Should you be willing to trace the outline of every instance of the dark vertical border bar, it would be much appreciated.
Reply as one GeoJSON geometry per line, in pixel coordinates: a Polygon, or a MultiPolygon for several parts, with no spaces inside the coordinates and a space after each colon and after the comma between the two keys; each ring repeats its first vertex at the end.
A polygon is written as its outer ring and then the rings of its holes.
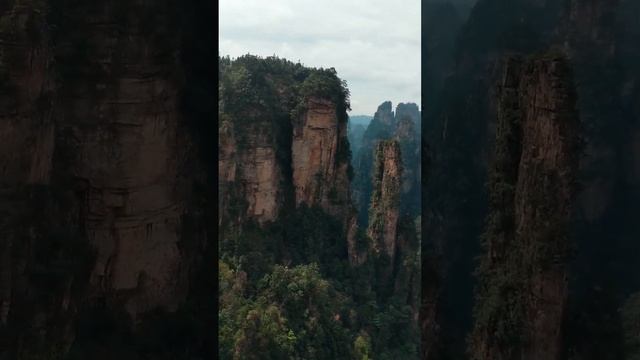
{"type": "Polygon", "coordinates": [[[217,86],[218,11],[218,2],[213,0],[190,0],[183,2],[177,0],[176,7],[180,12],[183,38],[182,39],[181,58],[185,71],[185,85],[182,102],[183,110],[187,123],[194,134],[194,138],[198,143],[201,155],[206,171],[205,188],[200,191],[204,198],[199,200],[205,202],[206,218],[207,243],[202,256],[202,262],[190,291],[190,299],[198,307],[205,324],[200,342],[200,348],[196,350],[197,356],[206,359],[217,359],[218,339],[217,309],[218,281],[218,256],[217,235],[214,241],[213,234],[217,234],[216,224],[217,206],[211,206],[211,202],[217,203],[217,171],[218,154],[217,117],[217,86]]]}

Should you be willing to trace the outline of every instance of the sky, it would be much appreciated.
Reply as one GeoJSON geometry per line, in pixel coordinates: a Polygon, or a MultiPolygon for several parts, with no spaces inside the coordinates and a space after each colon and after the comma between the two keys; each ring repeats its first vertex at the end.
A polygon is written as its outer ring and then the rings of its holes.
{"type": "Polygon", "coordinates": [[[219,55],[235,57],[247,54],[266,56],[276,55],[312,67],[336,68],[339,78],[346,80],[351,94],[351,115],[373,115],[378,105],[387,100],[393,101],[394,107],[400,102],[413,102],[420,105],[421,85],[421,0],[219,0],[219,55]]]}

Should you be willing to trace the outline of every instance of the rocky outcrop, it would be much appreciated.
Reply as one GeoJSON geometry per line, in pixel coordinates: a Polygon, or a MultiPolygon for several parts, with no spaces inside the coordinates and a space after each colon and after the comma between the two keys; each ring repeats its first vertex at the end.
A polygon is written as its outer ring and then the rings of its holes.
{"type": "Polygon", "coordinates": [[[378,296],[382,299],[388,299],[395,296],[409,302],[417,316],[418,300],[410,294],[417,294],[418,272],[417,246],[419,242],[416,238],[415,224],[410,217],[401,215],[401,187],[403,168],[400,144],[394,140],[386,140],[378,143],[375,152],[374,171],[372,175],[373,183],[373,191],[369,213],[369,223],[367,234],[371,242],[370,246],[372,255],[376,261],[377,287],[378,296]]]}
{"type": "MultiPolygon", "coordinates": [[[[436,37],[438,28],[455,22],[444,23],[444,13],[431,12],[432,21],[428,21],[423,36],[425,67],[423,82],[426,114],[425,140],[430,148],[429,180],[425,181],[425,237],[442,249],[443,333],[463,344],[472,318],[464,314],[470,309],[474,281],[471,276],[481,232],[481,219],[487,217],[485,185],[489,154],[494,154],[496,98],[490,91],[493,78],[502,74],[498,61],[510,52],[530,54],[552,48],[560,49],[567,55],[574,75],[584,143],[584,152],[577,175],[581,186],[576,202],[576,219],[570,238],[575,239],[578,250],[571,269],[570,318],[566,347],[575,359],[622,359],[618,338],[620,300],[639,289],[639,279],[631,269],[638,260],[637,242],[629,241],[638,231],[635,220],[626,214],[637,213],[639,194],[635,172],[637,155],[636,142],[638,111],[638,43],[638,3],[630,0],[578,0],[565,2],[517,0],[507,3],[500,0],[479,0],[459,34],[449,30],[442,33],[458,39],[454,56],[444,36],[436,37]]],[[[451,345],[447,349],[454,353],[463,346],[451,345]]]]}
{"type": "Polygon", "coordinates": [[[230,210],[238,208],[244,221],[250,219],[263,223],[276,220],[283,208],[287,189],[283,186],[287,182],[292,183],[296,205],[319,206],[332,215],[341,216],[348,214],[350,210],[350,201],[348,172],[349,164],[347,154],[346,124],[339,123],[336,113],[336,105],[327,99],[315,98],[308,100],[306,109],[294,123],[290,149],[278,149],[284,145],[276,142],[269,123],[244,127],[241,142],[234,135],[234,128],[232,122],[223,122],[219,130],[220,145],[218,166],[220,178],[219,182],[221,197],[219,206],[221,211],[219,221],[223,220],[230,210]],[[290,152],[291,156],[291,164],[292,178],[288,180],[283,178],[282,164],[278,157],[280,151],[290,152]]]}
{"type": "Polygon", "coordinates": [[[408,118],[412,120],[415,129],[420,129],[421,125],[420,116],[420,112],[417,104],[413,103],[400,103],[396,106],[395,117],[398,124],[396,125],[399,129],[401,127],[400,123],[404,118],[408,118]]]}
{"type": "Polygon", "coordinates": [[[378,108],[374,115],[374,119],[378,119],[380,123],[388,126],[392,126],[396,123],[391,101],[384,101],[378,108]]]}
{"type": "Polygon", "coordinates": [[[368,212],[372,191],[371,176],[373,169],[373,153],[378,141],[390,138],[392,131],[392,125],[395,121],[391,107],[391,102],[385,102],[378,107],[374,117],[365,131],[362,140],[362,144],[359,153],[355,154],[356,158],[354,165],[356,175],[352,185],[353,196],[358,212],[358,222],[361,227],[366,228],[368,224],[368,212]]]}
{"type": "Polygon", "coordinates": [[[532,54],[566,42],[559,25],[568,23],[566,2],[517,0],[507,2],[500,0],[478,0],[465,23],[460,26],[463,16],[456,14],[452,6],[442,6],[431,11],[430,20],[423,31],[423,59],[428,58],[423,74],[425,121],[424,139],[429,149],[428,179],[423,179],[424,207],[424,236],[441,257],[440,270],[442,278],[441,319],[443,341],[446,345],[446,356],[458,358],[466,355],[459,350],[466,347],[466,339],[473,325],[474,289],[477,280],[473,275],[480,249],[481,236],[488,213],[489,196],[485,186],[495,144],[497,96],[492,92],[496,79],[502,76],[501,59],[509,53],[532,54]]]}
{"type": "Polygon", "coordinates": [[[0,347],[1,354],[14,358],[66,352],[74,341],[75,320],[88,307],[103,306],[114,314],[122,310],[136,327],[143,315],[155,310],[174,312],[186,301],[205,241],[207,229],[202,220],[204,195],[199,199],[193,194],[197,183],[204,182],[204,168],[180,104],[185,78],[179,55],[181,35],[178,16],[171,2],[116,4],[101,2],[77,5],[36,1],[0,5],[0,94],[1,184],[0,211],[11,213],[0,226],[2,237],[0,248],[0,299],[2,305],[0,330],[9,343],[0,347]]]}
{"type": "Polygon", "coordinates": [[[369,214],[370,219],[367,233],[369,244],[363,257],[371,259],[375,272],[375,281],[372,279],[378,299],[385,304],[391,303],[406,307],[411,310],[406,314],[411,317],[408,323],[412,333],[418,334],[418,318],[421,305],[419,288],[421,279],[419,250],[420,240],[417,228],[421,225],[413,217],[401,213],[401,186],[404,169],[400,145],[397,140],[383,140],[376,145],[373,179],[373,192],[369,214]]]}
{"type": "Polygon", "coordinates": [[[416,119],[420,119],[417,117],[412,117],[405,114],[398,118],[395,134],[395,137],[400,140],[403,140],[415,142],[419,137],[419,132],[416,131],[416,119]]]}
{"type": "Polygon", "coordinates": [[[524,69],[525,73],[522,83],[526,86],[521,92],[528,101],[525,120],[522,124],[523,137],[521,158],[515,197],[516,233],[534,256],[532,268],[541,270],[529,280],[528,295],[525,299],[527,305],[526,322],[530,325],[525,333],[528,340],[524,358],[534,359],[545,358],[562,358],[565,347],[563,339],[568,292],[568,256],[571,249],[570,224],[577,187],[577,173],[580,153],[579,144],[580,125],[576,108],[575,92],[568,63],[563,58],[539,59],[524,69]]]}
{"type": "Polygon", "coordinates": [[[403,163],[406,170],[403,176],[402,185],[402,191],[401,212],[416,216],[420,213],[420,182],[419,178],[420,166],[420,126],[416,125],[420,122],[419,111],[417,105],[412,103],[401,103],[397,105],[395,115],[392,110],[391,103],[387,101],[381,104],[376,112],[374,117],[363,136],[363,141],[355,162],[356,176],[352,187],[353,195],[358,211],[358,221],[361,226],[367,226],[369,220],[368,215],[372,191],[371,174],[373,170],[374,158],[374,152],[378,143],[382,141],[395,138],[399,141],[403,152],[403,163]]]}
{"type": "MultiPolygon", "coordinates": [[[[169,5],[155,4],[151,24],[141,23],[136,11],[150,11],[152,4],[131,5],[130,9],[98,4],[91,7],[81,7],[66,11],[75,26],[83,29],[83,39],[60,34],[56,46],[56,58],[62,67],[58,70],[64,80],[59,84],[56,123],[57,128],[55,174],[61,178],[73,178],[73,187],[83,203],[83,214],[88,240],[96,250],[96,261],[91,278],[91,284],[99,294],[123,293],[127,310],[132,316],[161,306],[173,311],[186,295],[185,275],[189,270],[179,246],[184,225],[183,216],[190,211],[188,202],[191,179],[198,177],[197,169],[187,169],[193,143],[184,125],[183,115],[179,111],[181,74],[174,57],[179,45],[169,5]],[[115,31],[124,24],[127,32],[115,31]],[[155,31],[147,31],[152,23],[155,31]]],[[[60,31],[67,31],[65,22],[60,31]]]]}
{"type": "Polygon", "coordinates": [[[400,214],[399,208],[401,178],[403,170],[399,143],[395,141],[384,141],[379,143],[376,149],[373,177],[374,187],[370,210],[370,219],[368,233],[373,242],[373,250],[378,254],[384,254],[391,260],[392,268],[397,248],[398,228],[400,214]]]}
{"type": "Polygon", "coordinates": [[[282,186],[282,172],[280,164],[277,158],[277,145],[274,141],[269,124],[257,124],[245,128],[239,142],[234,134],[234,126],[229,122],[223,122],[219,130],[219,158],[218,162],[219,180],[219,193],[224,195],[220,197],[219,210],[219,224],[234,215],[236,217],[228,220],[238,223],[250,219],[262,223],[276,220],[283,205],[284,190],[282,186]]]}
{"type": "Polygon", "coordinates": [[[570,223],[575,194],[579,149],[578,133],[579,129],[572,78],[567,61],[561,57],[552,55],[524,61],[515,57],[507,60],[499,90],[498,116],[494,165],[489,186],[490,210],[485,237],[486,253],[479,270],[480,276],[475,314],[475,325],[471,340],[471,356],[475,359],[561,359],[565,348],[563,341],[568,296],[567,259],[570,248],[570,223]]]}
{"type": "Polygon", "coordinates": [[[345,252],[353,264],[360,263],[356,243],[358,231],[350,190],[352,173],[347,127],[348,92],[333,69],[312,69],[277,58],[263,59],[249,55],[235,59],[220,58],[220,94],[218,167],[219,175],[219,223],[223,245],[255,221],[262,230],[276,224],[301,208],[319,210],[341,222],[346,241],[345,252]]]}
{"type": "MultiPolygon", "coordinates": [[[[293,130],[290,141],[290,148],[282,148],[287,145],[277,142],[270,123],[254,123],[242,128],[242,137],[240,141],[234,134],[234,124],[224,120],[219,129],[219,138],[220,142],[218,167],[219,171],[220,211],[219,223],[229,220],[238,223],[249,220],[254,220],[261,224],[276,220],[286,205],[284,200],[288,195],[295,199],[295,206],[318,206],[330,214],[345,220],[345,226],[350,223],[352,212],[349,189],[349,172],[348,143],[345,124],[338,121],[336,106],[332,101],[322,98],[312,98],[307,101],[304,112],[295,120],[291,120],[293,130]],[[279,155],[283,152],[291,154],[291,164],[283,164],[279,155]],[[283,166],[291,166],[291,178],[285,178],[283,166]],[[285,184],[291,184],[293,194],[289,195],[285,184]],[[233,214],[238,218],[229,218],[233,214]]],[[[270,114],[263,114],[267,119],[270,114]]]]}
{"type": "Polygon", "coordinates": [[[415,111],[410,115],[403,115],[400,109],[403,104],[399,104],[396,114],[401,114],[397,121],[394,138],[399,142],[403,156],[403,163],[404,169],[402,177],[401,192],[401,214],[409,216],[414,216],[421,213],[421,170],[422,164],[421,153],[420,130],[416,123],[420,123],[416,105],[412,104],[415,111]]]}
{"type": "Polygon", "coordinates": [[[348,171],[349,164],[347,156],[349,143],[347,139],[346,124],[338,121],[336,109],[336,105],[330,101],[317,98],[309,98],[307,105],[307,109],[298,121],[294,123],[292,146],[292,162],[293,184],[295,191],[296,205],[305,204],[311,207],[317,205],[323,208],[330,214],[342,218],[351,211],[348,171]]]}

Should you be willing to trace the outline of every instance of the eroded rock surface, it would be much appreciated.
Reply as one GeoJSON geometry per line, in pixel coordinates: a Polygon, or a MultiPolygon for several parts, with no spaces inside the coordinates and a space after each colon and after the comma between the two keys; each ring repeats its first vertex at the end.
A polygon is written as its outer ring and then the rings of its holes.
{"type": "Polygon", "coordinates": [[[369,235],[373,241],[374,250],[379,253],[385,253],[390,259],[394,259],[397,245],[397,235],[399,215],[399,201],[401,178],[403,169],[402,167],[400,149],[398,142],[394,141],[380,142],[376,148],[375,167],[373,175],[374,183],[374,187],[371,205],[371,217],[369,229],[369,235]]]}
{"type": "Polygon", "coordinates": [[[233,208],[243,208],[237,201],[241,201],[245,208],[240,217],[256,220],[260,223],[276,220],[283,203],[282,174],[280,164],[277,158],[277,145],[274,141],[268,126],[260,125],[244,129],[242,140],[238,141],[231,124],[225,123],[219,131],[219,138],[220,142],[218,167],[219,173],[220,199],[220,222],[224,218],[223,214],[227,214],[233,208]]]}
{"type": "Polygon", "coordinates": [[[0,5],[0,167],[0,211],[7,214],[0,225],[0,265],[1,337],[8,342],[0,345],[0,352],[14,359],[43,354],[65,354],[73,342],[77,315],[89,307],[102,306],[115,312],[122,310],[136,327],[143,315],[153,310],[173,312],[186,301],[197,263],[196,259],[206,243],[206,228],[201,221],[203,200],[194,196],[195,184],[203,180],[204,168],[180,103],[185,80],[180,55],[180,20],[173,3],[140,1],[131,3],[95,2],[84,4],[42,1],[30,2],[18,1],[0,5]]]}
{"type": "Polygon", "coordinates": [[[293,132],[292,151],[292,167],[296,204],[319,205],[329,213],[337,216],[345,214],[345,210],[350,210],[349,180],[347,174],[349,164],[346,160],[348,142],[347,140],[346,123],[340,123],[336,115],[336,106],[332,102],[316,98],[312,98],[308,100],[307,110],[295,124],[293,132]]]}
{"type": "Polygon", "coordinates": [[[518,58],[507,59],[500,89],[494,170],[491,175],[490,189],[490,213],[486,233],[486,253],[480,268],[480,281],[471,351],[474,359],[561,359],[564,350],[563,335],[568,294],[567,262],[570,246],[570,222],[575,195],[579,151],[578,144],[578,121],[573,84],[567,61],[559,56],[547,56],[525,61],[518,58]]]}

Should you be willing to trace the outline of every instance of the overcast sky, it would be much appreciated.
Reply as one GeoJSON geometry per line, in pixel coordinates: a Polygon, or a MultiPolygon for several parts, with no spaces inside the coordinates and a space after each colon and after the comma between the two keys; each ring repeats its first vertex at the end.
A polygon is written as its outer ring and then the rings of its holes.
{"type": "Polygon", "coordinates": [[[248,53],[263,56],[276,55],[314,67],[336,68],[339,76],[347,81],[351,94],[352,115],[373,115],[379,104],[386,100],[391,100],[395,106],[399,102],[414,102],[420,105],[421,83],[421,33],[420,0],[219,0],[219,37],[220,55],[240,56],[248,53]]]}

